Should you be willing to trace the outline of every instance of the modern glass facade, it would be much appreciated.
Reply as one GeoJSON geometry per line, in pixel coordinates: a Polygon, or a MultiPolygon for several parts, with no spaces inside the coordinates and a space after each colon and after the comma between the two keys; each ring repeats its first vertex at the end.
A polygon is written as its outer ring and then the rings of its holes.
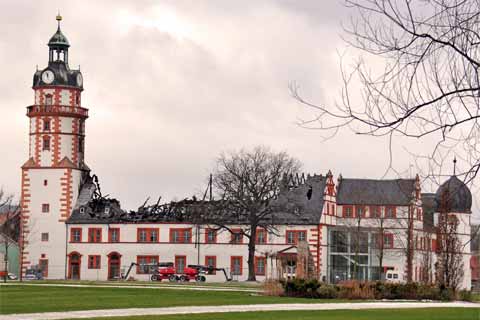
{"type": "Polygon", "coordinates": [[[380,269],[378,266],[378,260],[373,243],[374,233],[370,231],[364,230],[359,231],[347,229],[329,229],[328,236],[328,276],[329,282],[334,283],[347,280],[379,280],[380,276],[380,269]]]}

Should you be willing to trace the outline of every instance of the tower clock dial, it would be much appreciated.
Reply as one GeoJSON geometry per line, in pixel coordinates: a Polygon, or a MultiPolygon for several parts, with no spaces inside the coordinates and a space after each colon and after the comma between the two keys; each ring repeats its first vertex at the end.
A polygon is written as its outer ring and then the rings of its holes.
{"type": "Polygon", "coordinates": [[[54,80],[54,74],[51,70],[47,70],[42,73],[42,81],[47,84],[49,84],[53,82],[54,80]]]}
{"type": "Polygon", "coordinates": [[[81,73],[78,73],[76,77],[76,79],[77,85],[81,87],[83,84],[83,77],[81,73]]]}

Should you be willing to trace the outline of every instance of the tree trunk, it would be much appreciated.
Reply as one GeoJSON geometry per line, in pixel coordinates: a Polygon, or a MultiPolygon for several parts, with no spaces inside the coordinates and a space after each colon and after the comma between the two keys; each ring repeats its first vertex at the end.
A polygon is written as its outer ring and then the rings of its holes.
{"type": "Polygon", "coordinates": [[[409,207],[408,218],[407,242],[407,282],[410,283],[413,281],[413,257],[414,253],[413,232],[413,208],[409,207]]]}
{"type": "Polygon", "coordinates": [[[256,239],[256,228],[252,228],[251,233],[249,238],[248,249],[248,262],[247,260],[248,266],[248,281],[256,281],[255,270],[255,259],[256,239]]]}
{"type": "Polygon", "coordinates": [[[8,239],[5,239],[5,254],[4,261],[5,273],[6,271],[4,278],[4,282],[7,282],[8,272],[8,248],[9,246],[8,239]]]}

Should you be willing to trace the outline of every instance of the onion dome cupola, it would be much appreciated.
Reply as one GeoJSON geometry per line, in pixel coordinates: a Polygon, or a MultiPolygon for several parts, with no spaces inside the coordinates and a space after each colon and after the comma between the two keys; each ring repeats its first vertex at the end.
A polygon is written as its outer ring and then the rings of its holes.
{"type": "Polygon", "coordinates": [[[58,25],[57,30],[48,42],[49,52],[49,56],[48,67],[42,70],[38,70],[34,75],[33,83],[33,87],[42,86],[58,85],[71,86],[83,89],[83,78],[80,70],[74,70],[70,69],[68,61],[69,56],[68,51],[70,44],[67,38],[63,33],[60,26],[62,19],[61,15],[57,15],[56,18],[58,25]]]}
{"type": "Polygon", "coordinates": [[[435,201],[437,208],[437,212],[445,211],[443,212],[464,213],[471,213],[472,200],[472,196],[471,192],[464,182],[460,180],[457,176],[453,175],[445,182],[440,186],[435,195],[435,201]]]}

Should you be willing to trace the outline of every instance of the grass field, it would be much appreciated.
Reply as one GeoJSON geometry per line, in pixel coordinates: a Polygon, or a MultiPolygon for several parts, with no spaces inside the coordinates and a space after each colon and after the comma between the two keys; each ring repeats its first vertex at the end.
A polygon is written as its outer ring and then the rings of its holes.
{"type": "MultiPolygon", "coordinates": [[[[120,288],[70,287],[11,285],[13,286],[0,286],[0,314],[81,310],[98,309],[158,307],[190,306],[256,304],[271,303],[295,303],[322,302],[322,300],[313,300],[298,298],[290,298],[263,296],[245,292],[201,291],[164,289],[120,288]]],[[[335,302],[329,299],[324,302],[335,302]]]]}
{"type": "MultiPolygon", "coordinates": [[[[295,320],[299,319],[306,320],[383,320],[387,319],[390,320],[479,320],[479,309],[449,308],[426,308],[424,309],[399,309],[377,310],[349,310],[327,311],[292,311],[270,312],[264,312],[224,313],[198,314],[167,316],[118,317],[107,319],[116,320],[207,320],[211,319],[234,320],[295,320]]],[[[98,320],[103,320],[107,318],[91,318],[98,320]]]]}
{"type": "Polygon", "coordinates": [[[239,288],[252,289],[260,289],[262,284],[255,282],[200,282],[198,283],[193,281],[191,282],[175,282],[171,283],[167,281],[160,282],[144,281],[92,281],[82,280],[78,281],[68,280],[47,280],[43,281],[32,281],[28,284],[73,284],[96,285],[119,285],[124,286],[128,285],[135,286],[170,286],[174,285],[185,286],[213,287],[239,288]]]}

